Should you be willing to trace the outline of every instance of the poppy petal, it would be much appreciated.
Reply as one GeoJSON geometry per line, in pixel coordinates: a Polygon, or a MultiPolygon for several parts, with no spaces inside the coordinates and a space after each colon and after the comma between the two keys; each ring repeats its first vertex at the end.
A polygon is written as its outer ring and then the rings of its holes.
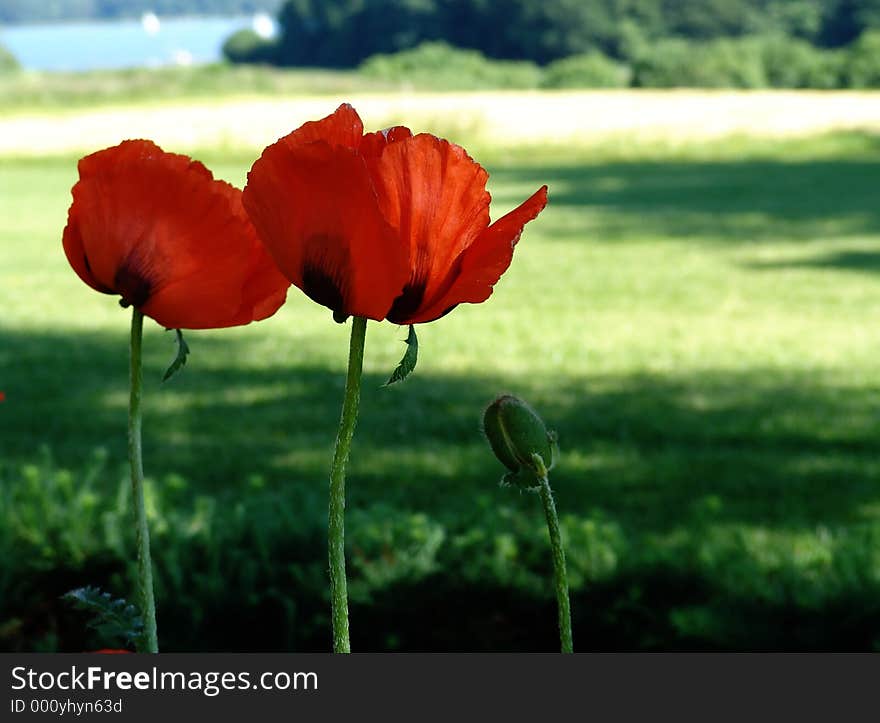
{"type": "Polygon", "coordinates": [[[268,250],[259,238],[243,204],[241,190],[225,182],[217,182],[215,187],[217,191],[226,196],[231,210],[240,221],[246,225],[251,242],[249,263],[243,268],[247,271],[243,275],[245,281],[242,286],[242,314],[251,314],[253,321],[263,320],[274,314],[285,301],[290,284],[289,280],[283,275],[269,254],[268,250]]]}
{"type": "Polygon", "coordinates": [[[274,314],[285,301],[289,282],[279,270],[260,241],[243,207],[241,191],[222,181],[213,181],[212,189],[213,210],[205,210],[202,227],[190,227],[191,239],[206,238],[215,240],[209,247],[204,244],[197,269],[188,274],[181,273],[175,279],[159,287],[142,310],[168,328],[220,328],[245,324],[264,319],[274,314]],[[235,239],[235,244],[222,242],[235,239]]]}
{"type": "Polygon", "coordinates": [[[124,303],[133,305],[168,328],[212,328],[249,323],[244,307],[255,308],[259,304],[280,305],[288,281],[278,272],[272,277],[273,264],[267,254],[259,258],[259,240],[242,207],[240,191],[218,180],[201,164],[181,155],[166,153],[151,141],[129,141],[83,158],[79,165],[80,179],[73,189],[73,202],[65,235],[65,249],[74,269],[89,283],[78,267],[81,260],[101,290],[122,294],[124,303]],[[250,284],[250,277],[261,278],[258,287],[250,284]]]}
{"type": "Polygon", "coordinates": [[[361,141],[359,149],[361,155],[367,158],[377,158],[388,145],[405,140],[413,136],[409,128],[402,126],[395,126],[382,130],[364,135],[361,141]]]}
{"type": "Polygon", "coordinates": [[[97,291],[107,294],[115,294],[113,290],[100,282],[94,277],[89,260],[86,255],[78,222],[74,215],[76,210],[72,206],[68,215],[68,222],[64,230],[62,242],[65,254],[72,268],[83,281],[97,291]]]}
{"type": "Polygon", "coordinates": [[[280,271],[272,259],[264,245],[255,235],[256,243],[252,252],[250,271],[243,286],[242,304],[238,313],[239,317],[248,317],[254,321],[263,320],[273,315],[285,303],[290,282],[280,271]]]}
{"type": "Polygon", "coordinates": [[[65,249],[73,267],[79,272],[76,261],[81,254],[93,279],[104,289],[118,293],[116,277],[120,269],[127,269],[127,261],[135,248],[146,234],[156,209],[150,207],[154,196],[146,191],[136,179],[137,171],[157,158],[168,173],[184,172],[190,160],[167,153],[169,158],[163,159],[163,151],[150,141],[136,140],[96,152],[81,159],[78,165],[79,179],[72,189],[73,198],[64,235],[65,249]]]}
{"type": "Polygon", "coordinates": [[[490,196],[486,189],[488,173],[460,147],[429,134],[421,134],[387,145],[379,158],[369,163],[379,198],[383,215],[398,232],[403,245],[410,250],[410,275],[403,293],[396,300],[387,318],[399,323],[445,293],[456,258],[475,241],[488,224],[490,196]]]}
{"type": "Polygon", "coordinates": [[[322,141],[332,145],[344,146],[355,149],[359,148],[363,135],[363,123],[356,110],[349,103],[343,103],[330,115],[317,121],[309,121],[280,140],[289,146],[296,146],[318,141],[322,141]]]}
{"type": "Polygon", "coordinates": [[[547,186],[543,186],[525,202],[489,226],[472,245],[463,252],[457,263],[456,274],[446,293],[429,306],[425,306],[410,317],[399,322],[403,324],[428,322],[441,317],[459,303],[481,303],[491,295],[493,286],[510,265],[515,247],[526,223],[535,219],[547,204],[547,186]]]}
{"type": "Polygon", "coordinates": [[[395,297],[399,295],[408,277],[408,258],[394,231],[383,218],[364,160],[352,149],[319,141],[302,145],[291,145],[284,138],[266,149],[251,169],[244,192],[244,204],[260,237],[278,266],[288,279],[315,301],[333,310],[338,318],[353,315],[379,320],[384,318],[395,297]]]}

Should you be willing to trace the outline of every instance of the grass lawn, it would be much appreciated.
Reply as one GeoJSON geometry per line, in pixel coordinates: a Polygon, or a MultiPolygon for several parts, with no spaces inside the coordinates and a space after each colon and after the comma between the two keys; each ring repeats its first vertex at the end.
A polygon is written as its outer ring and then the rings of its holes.
{"type": "Polygon", "coordinates": [[[138,68],[103,70],[84,72],[40,72],[34,71],[0,74],[0,116],[12,112],[43,109],[57,111],[74,108],[92,108],[96,105],[140,105],[180,99],[212,101],[220,97],[298,96],[317,94],[346,94],[354,91],[385,90],[395,87],[390,84],[371,80],[353,71],[304,69],[277,69],[259,66],[235,66],[219,63],[188,67],[138,68]]]}
{"type": "MultiPolygon", "coordinates": [[[[546,182],[551,188],[549,209],[525,233],[511,266],[491,299],[419,328],[421,358],[415,375],[397,388],[379,388],[402,353],[405,330],[386,324],[369,324],[361,415],[349,470],[348,544],[352,593],[352,644],[358,650],[552,650],[556,644],[549,552],[538,498],[497,487],[502,471],[478,432],[481,409],[497,392],[514,392],[529,400],[559,434],[563,458],[552,476],[570,552],[576,649],[873,649],[880,645],[880,373],[880,141],[854,134],[782,142],[735,140],[674,148],[488,149],[479,156],[492,174],[493,218],[546,182]]],[[[171,337],[148,320],[146,336],[145,450],[157,572],[160,641],[166,650],[323,650],[329,647],[324,544],[326,477],[342,393],[348,331],[294,288],[285,307],[271,320],[237,330],[188,333],[192,355],[184,372],[163,386],[158,382],[174,351],[171,337]]],[[[112,298],[91,292],[68,267],[60,245],[76,158],[0,159],[0,388],[7,396],[0,410],[0,648],[77,650],[101,642],[56,597],[87,583],[128,595],[132,544],[125,476],[128,320],[112,298]]],[[[200,155],[218,175],[240,184],[252,159],[246,153],[209,151],[200,155]]]]}

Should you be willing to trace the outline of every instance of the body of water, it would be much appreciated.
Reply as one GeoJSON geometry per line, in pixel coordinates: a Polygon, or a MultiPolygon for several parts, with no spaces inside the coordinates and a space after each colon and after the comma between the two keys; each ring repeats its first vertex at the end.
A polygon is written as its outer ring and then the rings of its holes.
{"type": "Polygon", "coordinates": [[[78,22],[55,24],[6,26],[0,29],[0,43],[10,50],[25,69],[55,71],[81,71],[99,69],[216,62],[221,59],[223,42],[236,30],[251,27],[264,34],[274,31],[274,24],[268,16],[158,18],[148,13],[141,20],[78,22]]]}

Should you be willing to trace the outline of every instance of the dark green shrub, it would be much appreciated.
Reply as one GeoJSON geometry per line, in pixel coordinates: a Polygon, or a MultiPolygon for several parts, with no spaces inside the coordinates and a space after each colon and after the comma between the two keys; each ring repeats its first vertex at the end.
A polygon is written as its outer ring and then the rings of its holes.
{"type": "Polygon", "coordinates": [[[0,73],[11,72],[18,70],[20,66],[14,55],[7,49],[4,46],[0,45],[0,73]]]}
{"type": "Polygon", "coordinates": [[[286,0],[280,10],[281,38],[279,59],[283,64],[334,67],[351,67],[376,54],[398,52],[428,41],[444,41],[459,47],[475,49],[492,58],[509,59],[527,59],[541,64],[596,48],[612,53],[621,43],[621,28],[627,19],[643,24],[646,35],[655,36],[662,28],[662,10],[659,0],[632,0],[625,4],[615,0],[286,0]]]}
{"type": "Polygon", "coordinates": [[[846,66],[844,72],[844,76],[847,87],[856,88],[873,88],[880,87],[880,31],[870,31],[862,34],[858,40],[846,51],[846,66]]]}
{"type": "Polygon", "coordinates": [[[374,54],[391,53],[413,47],[426,40],[437,40],[443,36],[437,9],[433,0],[293,0],[286,0],[280,11],[279,63],[290,66],[353,67],[374,54]]]}
{"type": "MultiPolygon", "coordinates": [[[[845,67],[848,58],[851,65],[855,49],[846,55],[839,51],[816,48],[805,41],[781,35],[771,35],[715,40],[703,43],[695,43],[679,39],[669,39],[650,45],[641,45],[634,61],[634,84],[643,87],[761,88],[765,87],[830,89],[844,86],[847,82],[845,67]]],[[[876,55],[868,48],[859,57],[864,58],[858,78],[870,77],[869,66],[876,55]]]]}
{"type": "Polygon", "coordinates": [[[624,87],[629,85],[632,73],[628,66],[612,60],[599,51],[572,56],[551,63],[545,70],[542,86],[549,88],[601,88],[624,87]]]}
{"type": "Polygon", "coordinates": [[[805,41],[780,35],[760,38],[760,53],[768,83],[771,87],[782,88],[807,88],[830,89],[840,87],[843,80],[843,57],[839,52],[817,48],[805,41]]]}
{"type": "Polygon", "coordinates": [[[735,39],[718,39],[697,47],[697,62],[701,75],[706,79],[705,87],[725,87],[750,89],[767,87],[768,83],[760,52],[760,44],[749,38],[735,39]]]}
{"type": "Polygon", "coordinates": [[[426,42],[412,49],[392,54],[372,56],[360,66],[360,72],[370,78],[421,87],[451,89],[500,88],[536,88],[540,83],[541,71],[536,65],[528,61],[503,61],[488,59],[477,51],[455,48],[443,42],[426,42]]]}
{"type": "Polygon", "coordinates": [[[277,51],[277,46],[274,41],[263,38],[250,28],[246,28],[237,31],[227,38],[222,47],[223,56],[232,63],[266,63],[274,61],[277,51]]]}
{"type": "Polygon", "coordinates": [[[645,47],[634,61],[634,85],[645,87],[746,88],[761,88],[768,84],[756,43],[749,40],[717,40],[705,43],[692,43],[678,39],[668,39],[645,47]]]}

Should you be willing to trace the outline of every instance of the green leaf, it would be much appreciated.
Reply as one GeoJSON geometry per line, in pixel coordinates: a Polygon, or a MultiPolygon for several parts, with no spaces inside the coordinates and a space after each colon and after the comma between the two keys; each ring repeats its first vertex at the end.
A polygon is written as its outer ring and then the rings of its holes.
{"type": "Polygon", "coordinates": [[[72,590],[61,597],[71,603],[74,608],[89,614],[91,618],[87,625],[98,633],[101,639],[106,643],[122,640],[125,644],[139,647],[143,633],[143,625],[141,615],[135,606],[123,599],[114,599],[110,594],[96,587],[89,586],[72,590]]]}
{"type": "Polygon", "coordinates": [[[175,329],[177,350],[175,358],[164,374],[162,381],[164,382],[170,379],[176,373],[185,366],[190,350],[186,342],[180,329],[175,329]]]}
{"type": "Polygon", "coordinates": [[[407,349],[400,362],[387,381],[383,386],[387,386],[404,380],[412,373],[416,366],[418,355],[418,341],[414,327],[410,324],[408,335],[405,341],[407,345],[407,349]]]}

